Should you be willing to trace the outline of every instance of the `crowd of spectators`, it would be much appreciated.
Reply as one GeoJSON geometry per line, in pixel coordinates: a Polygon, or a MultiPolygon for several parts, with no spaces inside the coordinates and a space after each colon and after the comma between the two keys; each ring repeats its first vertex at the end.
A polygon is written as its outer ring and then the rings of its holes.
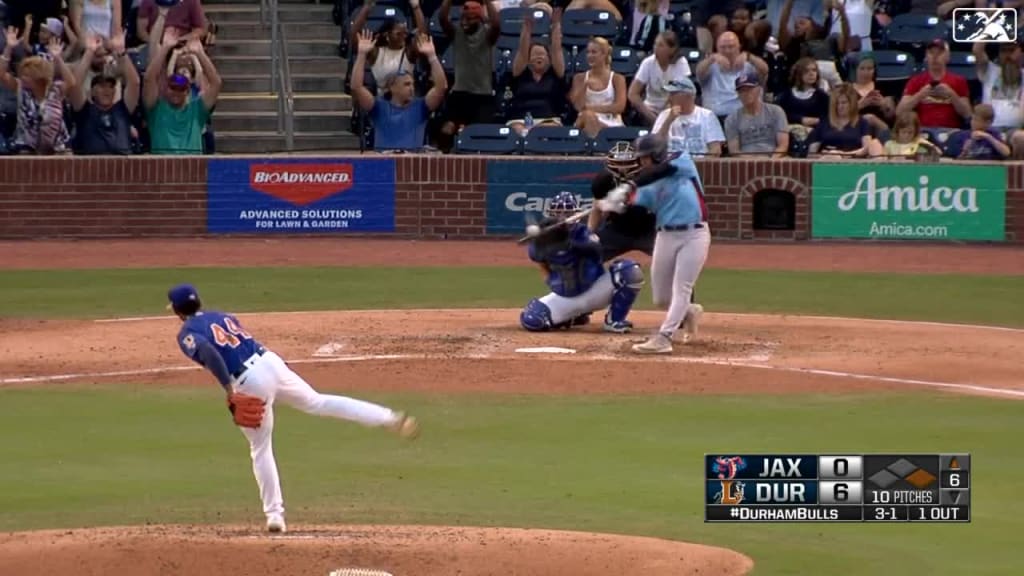
{"type": "Polygon", "coordinates": [[[948,20],[956,7],[1024,6],[1022,1],[952,0],[941,2],[914,0],[478,0],[368,0],[341,20],[345,46],[394,51],[386,66],[352,55],[358,108],[367,114],[361,130],[368,146],[383,151],[435,149],[444,152],[458,152],[457,137],[466,127],[486,123],[526,138],[537,126],[562,126],[567,134],[594,139],[607,129],[624,126],[664,133],[673,149],[699,155],[878,157],[937,153],[964,159],[1024,158],[1021,44],[953,44],[948,20]],[[903,21],[934,27],[935,33],[908,44],[893,44],[888,33],[903,21]],[[903,79],[880,78],[881,56],[901,51],[913,66],[903,79]],[[383,104],[393,97],[396,73],[410,76],[396,105],[383,104]],[[395,8],[391,17],[372,20],[382,12],[376,2],[395,8]],[[364,82],[367,62],[376,82],[364,82]]]}
{"type": "Polygon", "coordinates": [[[207,19],[198,0],[0,0],[0,113],[0,154],[54,155],[198,154],[214,152],[210,118],[223,83],[208,53],[215,44],[216,26],[207,19]]]}

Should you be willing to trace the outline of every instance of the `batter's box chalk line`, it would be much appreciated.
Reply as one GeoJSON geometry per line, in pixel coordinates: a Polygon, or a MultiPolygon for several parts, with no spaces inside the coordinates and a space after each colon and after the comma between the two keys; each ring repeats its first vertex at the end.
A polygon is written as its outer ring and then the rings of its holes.
{"type": "Polygon", "coordinates": [[[541,347],[527,347],[514,349],[516,353],[535,354],[575,354],[577,350],[567,348],[548,346],[543,346],[541,347]]]}
{"type": "Polygon", "coordinates": [[[357,568],[344,568],[331,571],[327,576],[393,576],[391,573],[380,570],[357,568]]]}

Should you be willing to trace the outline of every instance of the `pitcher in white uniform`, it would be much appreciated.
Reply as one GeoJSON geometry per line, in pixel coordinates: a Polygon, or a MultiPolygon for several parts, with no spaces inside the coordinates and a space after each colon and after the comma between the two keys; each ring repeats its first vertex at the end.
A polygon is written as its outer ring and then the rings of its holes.
{"type": "Polygon", "coordinates": [[[634,182],[622,185],[602,200],[601,210],[622,212],[628,204],[644,207],[655,213],[657,230],[652,261],[651,278],[652,293],[655,306],[668,311],[657,333],[645,342],[632,347],[634,352],[644,354],[667,354],[673,351],[673,337],[682,325],[685,343],[695,337],[703,310],[701,305],[691,303],[692,290],[705,264],[710,244],[707,208],[703,196],[701,180],[691,157],[686,152],[670,159],[665,138],[649,133],[636,141],[637,154],[643,169],[634,182]]]}

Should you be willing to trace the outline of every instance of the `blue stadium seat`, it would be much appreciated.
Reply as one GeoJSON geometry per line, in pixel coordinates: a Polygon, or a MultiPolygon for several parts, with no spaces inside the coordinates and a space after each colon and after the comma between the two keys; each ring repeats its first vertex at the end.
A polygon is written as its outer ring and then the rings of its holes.
{"type": "MultiPolygon", "coordinates": [[[[441,27],[439,19],[440,13],[440,8],[430,17],[428,25],[430,35],[436,39],[445,37],[444,31],[441,27]]],[[[462,7],[453,5],[450,9],[449,14],[449,20],[455,25],[457,25],[461,18],[462,7]]]]}
{"type": "Polygon", "coordinates": [[[874,57],[876,62],[876,82],[880,91],[885,95],[894,97],[898,100],[902,93],[906,81],[916,73],[916,63],[912,55],[906,52],[893,50],[879,50],[867,53],[874,57]]]}
{"type": "Polygon", "coordinates": [[[892,23],[885,29],[885,44],[890,49],[901,50],[914,54],[917,60],[922,60],[926,44],[937,38],[948,39],[949,33],[947,25],[936,16],[924,14],[903,14],[894,17],[892,23]]]}
{"type": "Polygon", "coordinates": [[[592,153],[601,154],[607,153],[617,142],[624,141],[632,142],[641,136],[648,134],[650,129],[632,126],[619,126],[615,127],[604,127],[591,142],[590,145],[592,153]]]}
{"type": "Polygon", "coordinates": [[[502,9],[499,14],[502,35],[506,35],[518,37],[525,18],[529,16],[533,18],[533,29],[532,33],[533,37],[550,35],[551,22],[550,17],[546,11],[541,9],[516,7],[502,9]]]}
{"type": "Polygon", "coordinates": [[[517,50],[519,43],[519,36],[504,35],[500,35],[495,46],[498,51],[502,51],[507,50],[513,53],[517,50]]]}
{"type": "Polygon", "coordinates": [[[979,102],[982,96],[983,90],[982,84],[978,77],[977,70],[977,60],[973,53],[969,52],[954,51],[950,53],[950,61],[947,68],[950,72],[963,76],[968,82],[972,102],[979,102]]]}
{"type": "Polygon", "coordinates": [[[562,24],[563,34],[563,45],[570,46],[584,46],[588,43],[590,38],[597,36],[603,37],[611,42],[618,36],[620,29],[620,23],[611,12],[602,10],[582,9],[568,11],[563,14],[562,24]]]}
{"type": "Polygon", "coordinates": [[[635,48],[615,46],[612,50],[612,62],[611,67],[613,71],[626,77],[628,82],[636,73],[642,60],[635,48]]]}
{"type": "Polygon", "coordinates": [[[401,8],[395,6],[381,5],[375,5],[371,9],[366,22],[366,27],[374,32],[379,31],[383,24],[390,19],[395,19],[401,22],[408,22],[401,8]]]}
{"type": "Polygon", "coordinates": [[[921,132],[929,141],[939,147],[945,155],[946,145],[950,135],[960,130],[959,129],[926,127],[922,127],[921,132]]]}
{"type": "Polygon", "coordinates": [[[691,72],[691,76],[695,76],[696,72],[696,67],[699,62],[703,59],[700,50],[696,49],[688,49],[684,51],[684,57],[687,61],[689,65],[691,72]]]}
{"type": "Polygon", "coordinates": [[[457,154],[482,154],[505,155],[518,153],[522,144],[516,132],[507,126],[499,124],[476,124],[464,127],[457,136],[455,150],[457,154]]]}
{"type": "Polygon", "coordinates": [[[570,56],[574,73],[579,73],[589,71],[589,64],[587,61],[587,57],[585,49],[579,51],[574,58],[570,56]]]}
{"type": "Polygon", "coordinates": [[[527,134],[523,142],[523,150],[524,154],[543,155],[588,155],[589,145],[585,136],[579,129],[560,126],[538,126],[531,129],[527,134]]]}

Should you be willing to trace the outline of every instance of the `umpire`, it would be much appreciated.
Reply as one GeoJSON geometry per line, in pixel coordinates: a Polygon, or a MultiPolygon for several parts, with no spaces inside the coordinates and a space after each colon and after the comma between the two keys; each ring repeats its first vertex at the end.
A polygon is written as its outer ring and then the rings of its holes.
{"type": "MultiPolygon", "coordinates": [[[[603,213],[595,207],[590,215],[588,225],[599,237],[605,263],[628,252],[636,250],[652,256],[656,232],[655,227],[655,216],[644,208],[630,205],[624,213],[603,213]]],[[[640,168],[635,149],[630,142],[617,142],[608,153],[605,162],[605,170],[594,178],[591,185],[591,190],[594,201],[605,198],[610,191],[620,184],[629,181],[638,173],[640,168]]]]}
{"type": "MultiPolygon", "coordinates": [[[[605,160],[605,171],[597,175],[592,181],[591,190],[595,206],[589,217],[588,226],[599,237],[604,263],[631,251],[640,251],[649,256],[653,255],[656,232],[656,216],[645,208],[639,206],[629,205],[624,213],[604,213],[596,207],[596,201],[605,198],[610,191],[620,184],[642,177],[644,179],[651,177],[662,167],[660,166],[642,175],[636,149],[632,143],[623,141],[615,144],[608,153],[605,160]]],[[[691,302],[696,302],[696,289],[691,293],[691,302]]]]}

